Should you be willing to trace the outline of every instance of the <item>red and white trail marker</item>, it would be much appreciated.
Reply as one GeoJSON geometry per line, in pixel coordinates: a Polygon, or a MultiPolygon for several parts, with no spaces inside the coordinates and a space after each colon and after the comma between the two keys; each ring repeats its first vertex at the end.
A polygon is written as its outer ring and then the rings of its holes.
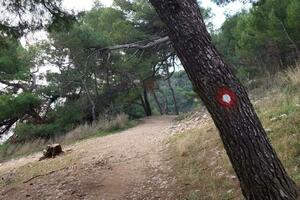
{"type": "Polygon", "coordinates": [[[230,89],[226,87],[222,87],[218,89],[216,97],[217,102],[223,107],[226,108],[231,108],[235,106],[237,102],[237,97],[235,93],[230,89]]]}

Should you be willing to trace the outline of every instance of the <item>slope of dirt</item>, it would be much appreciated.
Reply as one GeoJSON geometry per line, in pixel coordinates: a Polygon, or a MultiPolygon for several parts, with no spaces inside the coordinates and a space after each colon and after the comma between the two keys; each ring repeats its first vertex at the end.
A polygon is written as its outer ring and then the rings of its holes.
{"type": "Polygon", "coordinates": [[[173,117],[155,117],[145,119],[140,125],[117,134],[99,138],[90,139],[65,148],[69,150],[65,154],[54,159],[46,160],[38,162],[39,154],[0,164],[0,199],[12,199],[16,200],[31,199],[38,200],[47,199],[67,199],[65,200],[88,199],[106,200],[115,199],[157,199],[170,200],[178,199],[179,191],[176,187],[176,180],[170,176],[171,172],[171,168],[168,163],[170,159],[167,155],[167,140],[170,135],[168,128],[171,124],[173,117]]]}

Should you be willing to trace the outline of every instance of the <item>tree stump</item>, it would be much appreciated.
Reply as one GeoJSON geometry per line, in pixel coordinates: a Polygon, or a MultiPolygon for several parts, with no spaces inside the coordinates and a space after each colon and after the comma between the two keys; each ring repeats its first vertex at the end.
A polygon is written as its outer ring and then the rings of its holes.
{"type": "Polygon", "coordinates": [[[63,151],[62,148],[60,144],[51,144],[53,145],[49,145],[46,147],[47,148],[43,150],[43,155],[39,160],[39,161],[49,158],[56,158],[54,157],[60,154],[64,152],[63,151]]]}

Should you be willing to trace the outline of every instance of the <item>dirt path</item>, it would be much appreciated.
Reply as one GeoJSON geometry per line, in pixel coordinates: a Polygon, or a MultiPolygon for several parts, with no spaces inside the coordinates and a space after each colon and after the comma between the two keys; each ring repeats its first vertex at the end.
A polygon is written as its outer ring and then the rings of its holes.
{"type": "Polygon", "coordinates": [[[2,182],[2,187],[0,190],[0,199],[20,200],[27,199],[41,200],[60,199],[72,200],[81,199],[109,200],[114,199],[152,199],[173,200],[177,199],[175,184],[176,180],[170,176],[171,169],[168,165],[169,158],[165,152],[167,148],[166,140],[170,135],[166,129],[171,126],[172,117],[156,117],[145,119],[143,123],[135,127],[120,133],[100,138],[93,138],[68,147],[73,150],[55,159],[45,160],[40,162],[36,161],[39,155],[34,155],[20,160],[7,162],[0,165],[0,175],[2,182]],[[29,179],[33,177],[37,177],[31,180],[29,179]]]}

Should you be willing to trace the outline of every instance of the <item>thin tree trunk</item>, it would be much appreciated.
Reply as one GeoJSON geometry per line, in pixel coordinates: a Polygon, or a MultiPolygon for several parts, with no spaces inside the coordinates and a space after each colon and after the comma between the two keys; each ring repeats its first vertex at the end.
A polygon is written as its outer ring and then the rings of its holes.
{"type": "Polygon", "coordinates": [[[20,118],[11,118],[13,119],[9,119],[2,122],[0,122],[0,136],[1,136],[8,133],[9,131],[13,126],[19,119],[20,118]]]}
{"type": "Polygon", "coordinates": [[[149,113],[149,107],[147,107],[147,106],[144,99],[142,95],[140,95],[141,104],[144,110],[146,116],[151,116],[151,113],[149,113]]]}
{"type": "Polygon", "coordinates": [[[249,200],[293,200],[297,199],[298,193],[298,189],[296,185],[287,174],[281,162],[273,149],[248,97],[245,89],[240,83],[235,76],[232,69],[226,64],[212,43],[211,38],[207,30],[198,5],[196,0],[150,0],[162,20],[166,25],[169,31],[169,36],[178,55],[195,89],[210,113],[218,129],[228,155],[235,171],[240,181],[240,184],[244,197],[249,200]]]}
{"type": "Polygon", "coordinates": [[[169,70],[168,68],[166,69],[167,75],[169,78],[167,80],[168,85],[172,95],[174,106],[176,116],[177,115],[179,115],[179,111],[176,98],[174,88],[173,90],[172,84],[170,79],[170,77],[171,79],[169,70]]]}
{"type": "Polygon", "coordinates": [[[169,112],[168,109],[169,111],[168,106],[168,101],[166,96],[162,90],[160,89],[157,90],[162,94],[164,101],[163,113],[167,115],[169,114],[169,112]]]}
{"type": "Polygon", "coordinates": [[[98,85],[96,73],[94,70],[94,83],[95,91],[97,98],[99,95],[98,85]]]}
{"type": "Polygon", "coordinates": [[[110,84],[110,75],[109,68],[107,68],[106,71],[106,84],[109,88],[110,84]]]}
{"type": "Polygon", "coordinates": [[[152,116],[152,111],[149,101],[147,91],[145,87],[144,90],[143,94],[145,106],[146,112],[146,116],[152,116]]]}
{"type": "Polygon", "coordinates": [[[156,91],[152,91],[153,96],[158,108],[161,115],[163,115],[164,114],[161,106],[157,96],[155,92],[156,91]]]}
{"type": "Polygon", "coordinates": [[[96,105],[93,99],[92,98],[92,97],[88,89],[84,80],[82,80],[82,83],[87,95],[89,102],[90,100],[91,107],[92,121],[96,121],[97,117],[96,116],[95,108],[96,110],[96,105]]]}
{"type": "Polygon", "coordinates": [[[146,116],[147,114],[147,113],[144,100],[142,95],[139,95],[142,107],[143,107],[145,114],[146,116]]]}

